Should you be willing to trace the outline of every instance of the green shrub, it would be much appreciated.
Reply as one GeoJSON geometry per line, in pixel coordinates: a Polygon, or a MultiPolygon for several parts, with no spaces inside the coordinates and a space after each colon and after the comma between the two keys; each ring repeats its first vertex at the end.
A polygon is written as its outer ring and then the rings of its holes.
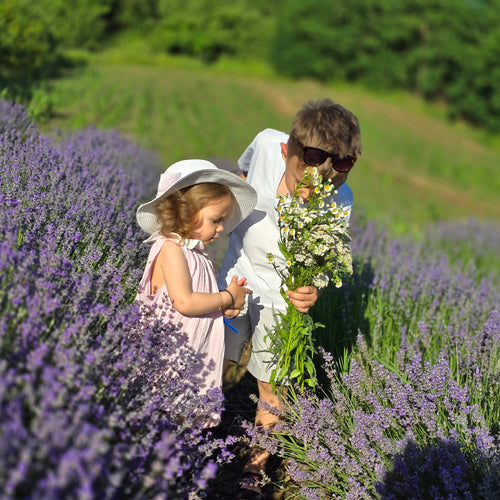
{"type": "Polygon", "coordinates": [[[271,61],[276,69],[287,76],[296,77],[306,76],[326,80],[357,80],[373,86],[388,88],[406,88],[415,90],[428,98],[445,100],[449,105],[449,113],[452,118],[462,117],[474,123],[496,131],[500,130],[500,97],[498,60],[500,56],[498,26],[500,22],[500,0],[469,1],[465,0],[414,0],[406,2],[393,2],[386,0],[312,0],[306,3],[299,0],[290,0],[281,15],[272,44],[271,61]]]}
{"type": "Polygon", "coordinates": [[[24,87],[31,82],[51,74],[57,64],[58,58],[57,44],[47,25],[30,11],[27,3],[16,0],[7,0],[0,3],[0,87],[24,87]]]}
{"type": "Polygon", "coordinates": [[[157,8],[158,0],[117,0],[112,3],[112,7],[108,19],[108,28],[113,31],[128,30],[141,31],[145,31],[153,26],[158,15],[158,10],[157,8]]]}
{"type": "Polygon", "coordinates": [[[222,1],[218,0],[158,0],[158,9],[159,21],[152,32],[151,37],[152,43],[156,49],[175,54],[182,54],[196,57],[208,62],[215,62],[221,55],[238,56],[262,56],[266,51],[267,44],[274,21],[274,17],[266,15],[266,8],[245,0],[222,1]]]}
{"type": "Polygon", "coordinates": [[[96,48],[98,44],[102,40],[106,30],[106,16],[110,11],[112,0],[73,0],[69,2],[65,0],[39,0],[35,2],[30,2],[30,12],[41,19],[48,28],[58,44],[65,48],[96,48]]]}

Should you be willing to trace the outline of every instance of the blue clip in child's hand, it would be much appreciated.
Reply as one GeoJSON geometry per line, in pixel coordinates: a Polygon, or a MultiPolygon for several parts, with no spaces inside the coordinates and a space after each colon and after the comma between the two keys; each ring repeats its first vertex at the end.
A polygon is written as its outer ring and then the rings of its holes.
{"type": "Polygon", "coordinates": [[[223,320],[225,325],[226,325],[232,330],[236,333],[238,333],[238,331],[230,322],[235,318],[229,318],[231,319],[225,318],[223,320]]]}

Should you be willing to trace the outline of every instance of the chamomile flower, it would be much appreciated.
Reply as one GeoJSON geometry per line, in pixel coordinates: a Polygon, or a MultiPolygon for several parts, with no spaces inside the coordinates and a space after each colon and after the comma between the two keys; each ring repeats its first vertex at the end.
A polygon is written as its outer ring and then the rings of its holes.
{"type": "Polygon", "coordinates": [[[304,262],[306,259],[306,254],[303,253],[299,251],[299,252],[296,253],[294,257],[296,262],[304,262]]]}
{"type": "MultiPolygon", "coordinates": [[[[319,288],[325,288],[333,275],[332,284],[338,288],[342,287],[342,277],[352,272],[352,259],[347,221],[349,212],[334,202],[331,197],[335,192],[334,185],[330,180],[323,182],[316,167],[306,171],[293,196],[280,198],[277,207],[278,219],[280,256],[266,255],[281,279],[282,286],[291,289],[313,284],[319,288]],[[313,191],[308,200],[299,199],[298,190],[305,187],[313,191]]],[[[301,317],[296,319],[296,310],[288,303],[286,312],[269,333],[271,353],[275,359],[280,360],[271,376],[271,384],[280,383],[284,376],[290,377],[291,373],[286,373],[282,366],[293,366],[292,360],[299,364],[312,363],[311,357],[315,350],[312,335],[313,327],[301,317]],[[290,342],[282,342],[285,337],[293,340],[290,342]]],[[[305,380],[304,375],[292,377],[303,386],[305,381],[310,385],[314,382],[313,377],[305,380]]]]}
{"type": "Polygon", "coordinates": [[[319,274],[314,276],[312,281],[313,285],[320,289],[325,289],[327,285],[328,287],[329,280],[329,276],[325,273],[321,273],[319,274]]]}

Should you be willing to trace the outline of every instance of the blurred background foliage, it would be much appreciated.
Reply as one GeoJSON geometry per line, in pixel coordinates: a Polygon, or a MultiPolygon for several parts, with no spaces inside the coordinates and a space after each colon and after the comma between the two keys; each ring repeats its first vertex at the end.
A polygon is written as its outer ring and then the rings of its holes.
{"type": "Polygon", "coordinates": [[[285,77],[357,82],[372,88],[411,90],[428,99],[446,103],[448,118],[465,120],[488,131],[500,132],[500,0],[410,0],[403,2],[388,0],[237,0],[57,0],[0,0],[0,87],[4,96],[29,101],[47,78],[55,75],[71,63],[67,56],[68,50],[82,48],[96,51],[117,37],[142,37],[153,51],[194,57],[206,64],[212,64],[225,56],[250,61],[260,60],[270,63],[276,72],[285,77]]]}

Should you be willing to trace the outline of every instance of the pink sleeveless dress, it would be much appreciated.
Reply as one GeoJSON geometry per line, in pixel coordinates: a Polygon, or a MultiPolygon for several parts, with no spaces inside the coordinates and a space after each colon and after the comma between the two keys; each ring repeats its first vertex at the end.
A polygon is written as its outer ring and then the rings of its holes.
{"type": "MultiPolygon", "coordinates": [[[[218,311],[200,316],[186,316],[180,313],[173,307],[165,284],[155,294],[151,294],[151,288],[152,266],[167,238],[156,233],[145,242],[153,241],[143,275],[139,285],[137,300],[146,305],[156,318],[166,321],[187,336],[187,343],[204,367],[193,367],[193,372],[199,373],[201,368],[204,373],[200,388],[200,393],[206,393],[212,389],[217,388],[221,389],[222,383],[222,368],[224,353],[224,327],[222,313],[218,311]]],[[[204,250],[203,242],[197,240],[184,240],[180,245],[187,261],[192,280],[192,291],[213,293],[219,291],[213,266],[204,250]]],[[[174,237],[168,239],[178,242],[174,237]]],[[[180,361],[173,359],[172,364],[180,361]]]]}

